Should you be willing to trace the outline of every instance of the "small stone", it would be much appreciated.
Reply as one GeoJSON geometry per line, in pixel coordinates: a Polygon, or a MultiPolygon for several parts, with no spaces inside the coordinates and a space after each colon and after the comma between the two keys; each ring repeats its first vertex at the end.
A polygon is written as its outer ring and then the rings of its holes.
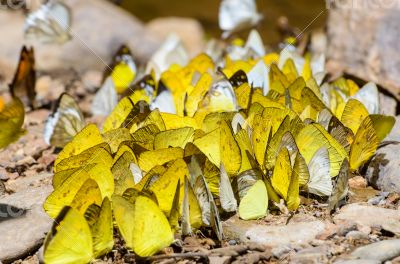
{"type": "Polygon", "coordinates": [[[357,224],[355,222],[351,221],[342,221],[338,222],[338,224],[339,227],[337,233],[338,236],[345,236],[348,232],[353,231],[357,229],[357,224]]]}
{"type": "Polygon", "coordinates": [[[281,245],[281,246],[273,248],[272,251],[271,250],[273,256],[278,259],[282,258],[285,255],[289,253],[293,249],[289,246],[291,245],[281,245]]]}
{"type": "Polygon", "coordinates": [[[49,75],[46,75],[39,77],[36,82],[35,89],[37,93],[36,98],[39,100],[43,100],[48,94],[50,90],[50,88],[52,84],[52,79],[49,75]]]}
{"type": "Polygon", "coordinates": [[[322,246],[320,247],[310,248],[302,250],[293,255],[290,259],[290,263],[300,264],[313,263],[317,264],[318,263],[325,263],[328,261],[327,254],[328,256],[328,251],[326,246],[322,246]]]}
{"type": "Polygon", "coordinates": [[[395,239],[397,240],[387,240],[378,242],[361,247],[352,252],[351,256],[358,258],[378,260],[382,262],[392,259],[399,256],[400,254],[400,239],[395,239]]]}
{"type": "Polygon", "coordinates": [[[351,231],[346,234],[346,238],[352,240],[356,240],[369,239],[368,234],[364,234],[366,233],[359,231],[354,231],[356,230],[352,231],[351,231]]]}
{"type": "Polygon", "coordinates": [[[366,188],[367,186],[367,181],[361,176],[356,176],[354,177],[349,179],[349,187],[352,188],[357,188],[361,189],[362,188],[366,188]]]}
{"type": "Polygon", "coordinates": [[[229,242],[229,246],[230,244],[232,246],[237,244],[237,241],[235,240],[229,240],[228,244],[229,242]]]}
{"type": "Polygon", "coordinates": [[[333,263],[335,264],[381,264],[381,262],[377,260],[363,259],[355,259],[351,260],[338,260],[333,263]]]}
{"type": "Polygon", "coordinates": [[[209,256],[208,259],[209,259],[209,263],[212,264],[227,264],[231,262],[231,257],[229,256],[209,256]]]}

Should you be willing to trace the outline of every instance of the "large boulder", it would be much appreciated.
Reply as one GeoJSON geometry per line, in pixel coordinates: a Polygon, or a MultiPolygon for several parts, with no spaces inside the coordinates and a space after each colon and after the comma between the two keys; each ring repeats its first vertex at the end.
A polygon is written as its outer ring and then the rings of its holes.
{"type": "Polygon", "coordinates": [[[354,75],[363,79],[373,81],[381,85],[393,94],[398,100],[400,97],[400,57],[398,53],[400,49],[400,0],[385,1],[387,0],[365,1],[343,0],[339,1],[331,0],[327,0],[327,6],[329,10],[328,27],[328,67],[333,71],[341,70],[354,75]]]}
{"type": "Polygon", "coordinates": [[[24,38],[23,32],[25,17],[22,11],[12,11],[0,10],[0,29],[2,40],[0,44],[0,73],[8,79],[16,66],[20,50],[23,44],[33,44],[36,54],[36,65],[39,70],[49,71],[74,68],[79,71],[88,69],[93,70],[103,70],[110,60],[110,56],[117,50],[122,43],[126,43],[132,50],[138,61],[145,62],[159,46],[163,40],[154,34],[149,33],[141,22],[129,13],[107,1],[103,0],[87,0],[83,1],[75,0],[65,0],[65,3],[72,8],[72,21],[71,32],[73,39],[63,45],[46,45],[35,42],[27,42],[24,38]]]}

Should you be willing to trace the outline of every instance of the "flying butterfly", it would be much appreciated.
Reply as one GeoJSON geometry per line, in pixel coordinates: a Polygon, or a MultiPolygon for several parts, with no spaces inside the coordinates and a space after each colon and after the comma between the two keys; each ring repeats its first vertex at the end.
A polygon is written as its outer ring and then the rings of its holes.
{"type": "Polygon", "coordinates": [[[36,94],[35,88],[36,78],[35,65],[34,50],[32,46],[29,50],[26,46],[23,46],[22,51],[21,49],[20,57],[17,69],[12,82],[9,86],[10,92],[13,97],[17,97],[22,98],[23,102],[33,108],[36,106],[35,100],[36,94]]]}
{"type": "Polygon", "coordinates": [[[63,44],[71,39],[70,31],[71,23],[71,11],[69,7],[61,1],[55,0],[49,0],[48,2],[40,6],[40,8],[28,15],[25,22],[25,26],[24,30],[25,34],[25,38],[30,39],[36,39],[44,43],[50,43],[63,44]]]}
{"type": "Polygon", "coordinates": [[[46,122],[44,133],[44,138],[46,143],[56,147],[64,147],[67,143],[71,141],[73,137],[85,127],[85,121],[82,113],[78,105],[72,96],[66,93],[64,93],[59,97],[56,109],[49,117],[46,122]]]}

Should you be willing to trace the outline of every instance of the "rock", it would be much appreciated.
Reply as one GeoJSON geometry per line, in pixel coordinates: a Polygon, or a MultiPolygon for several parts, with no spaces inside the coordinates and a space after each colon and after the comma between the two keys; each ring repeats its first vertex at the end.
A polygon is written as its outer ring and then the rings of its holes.
{"type": "Polygon", "coordinates": [[[399,141],[400,143],[400,116],[396,116],[395,118],[396,120],[395,124],[392,130],[389,134],[385,139],[384,141],[399,141]]]}
{"type": "Polygon", "coordinates": [[[53,221],[44,211],[42,205],[46,198],[52,190],[52,188],[48,180],[52,176],[49,174],[41,174],[31,179],[21,178],[14,181],[14,184],[18,185],[17,192],[0,198],[1,209],[0,224],[1,241],[0,246],[0,261],[7,262],[22,258],[37,251],[43,242],[46,233],[51,227],[53,221]]]}
{"type": "Polygon", "coordinates": [[[349,204],[342,208],[341,209],[338,214],[334,216],[334,222],[339,223],[345,221],[355,222],[359,225],[363,226],[376,227],[381,227],[385,226],[393,230],[398,230],[400,227],[400,211],[396,210],[388,209],[372,206],[363,205],[359,204],[349,204]]]}
{"type": "Polygon", "coordinates": [[[352,260],[339,260],[334,262],[334,264],[381,264],[381,262],[377,260],[363,259],[356,259],[352,260]]]}
{"type": "Polygon", "coordinates": [[[307,243],[315,239],[318,234],[322,233],[327,226],[327,223],[317,220],[305,222],[291,222],[287,225],[261,225],[251,221],[245,221],[241,220],[236,217],[231,218],[223,223],[224,234],[225,234],[227,238],[233,239],[237,239],[243,242],[253,242],[272,247],[284,246],[296,244],[307,243]]]}
{"type": "Polygon", "coordinates": [[[272,254],[275,258],[280,259],[289,253],[293,250],[289,245],[281,245],[277,247],[275,247],[271,250],[272,254]]]}
{"type": "Polygon", "coordinates": [[[365,232],[358,231],[352,230],[354,231],[351,231],[346,234],[346,238],[352,240],[357,240],[368,239],[368,234],[364,233],[365,232]]]}
{"type": "Polygon", "coordinates": [[[397,101],[393,97],[380,93],[379,92],[380,110],[380,114],[387,115],[395,116],[396,115],[397,107],[397,101]]]}
{"type": "MultiPolygon", "coordinates": [[[[72,31],[73,39],[63,45],[46,45],[34,42],[36,61],[36,65],[39,70],[48,71],[54,71],[58,69],[66,69],[73,68],[79,71],[86,70],[103,70],[109,61],[112,54],[118,49],[121,44],[126,43],[130,48],[139,62],[144,62],[148,60],[154,51],[158,48],[161,43],[161,38],[148,32],[140,21],[124,10],[106,1],[90,0],[85,1],[73,0],[66,0],[65,3],[73,8],[72,17],[72,31]]],[[[2,41],[0,44],[0,65],[6,65],[0,68],[4,76],[11,78],[10,70],[2,70],[16,67],[21,47],[25,43],[23,33],[24,24],[25,18],[23,13],[19,11],[10,11],[0,10],[0,29],[3,39],[7,39],[12,41],[2,41]]]]}
{"type": "Polygon", "coordinates": [[[356,250],[351,253],[352,256],[357,258],[370,259],[377,260],[383,262],[394,258],[400,255],[400,239],[397,239],[393,240],[387,240],[378,242],[357,248],[356,250]]]}
{"type": "Polygon", "coordinates": [[[316,263],[314,264],[321,263],[327,263],[328,261],[328,253],[329,255],[328,248],[325,246],[319,246],[321,247],[317,247],[304,249],[291,256],[290,261],[290,263],[297,264],[316,263]]]}
{"type": "Polygon", "coordinates": [[[204,31],[200,23],[196,20],[191,18],[173,17],[163,17],[154,19],[147,23],[146,27],[149,31],[155,35],[165,38],[171,33],[174,33],[178,35],[182,41],[190,56],[194,56],[202,52],[205,45],[204,31]]]}
{"type": "Polygon", "coordinates": [[[400,30],[400,9],[395,7],[400,6],[400,0],[388,1],[383,0],[371,1],[360,1],[346,0],[340,1],[328,0],[327,3],[329,11],[329,16],[327,25],[328,31],[328,65],[333,66],[363,79],[375,82],[383,86],[389,91],[398,99],[400,98],[400,58],[397,51],[400,50],[400,36],[398,33],[400,30]]]}
{"type": "Polygon", "coordinates": [[[371,186],[380,190],[387,192],[400,192],[400,178],[398,173],[398,169],[400,165],[400,160],[398,154],[400,150],[400,144],[389,144],[378,149],[375,155],[372,159],[368,167],[366,174],[366,178],[371,186]]]}
{"type": "Polygon", "coordinates": [[[223,257],[215,256],[209,256],[209,263],[212,264],[226,264],[231,263],[231,257],[227,256],[221,256],[223,257]]]}
{"type": "Polygon", "coordinates": [[[366,179],[361,176],[356,176],[354,177],[349,179],[349,187],[352,188],[366,188],[367,184],[366,179]]]}

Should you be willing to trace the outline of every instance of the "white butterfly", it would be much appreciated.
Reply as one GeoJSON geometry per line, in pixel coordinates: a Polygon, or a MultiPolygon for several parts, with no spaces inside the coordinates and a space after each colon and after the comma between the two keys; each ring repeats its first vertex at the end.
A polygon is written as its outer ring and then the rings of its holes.
{"type": "Polygon", "coordinates": [[[69,94],[63,93],[60,97],[58,102],[58,106],[55,112],[51,115],[50,115],[45,124],[44,139],[47,144],[58,147],[64,147],[67,143],[71,141],[74,136],[83,129],[85,125],[85,121],[82,113],[78,105],[75,101],[69,94]]]}
{"type": "Polygon", "coordinates": [[[227,37],[233,33],[249,27],[255,26],[262,18],[262,15],[258,13],[255,0],[222,0],[220,5],[219,14],[219,23],[220,29],[224,31],[223,38],[227,37]]]}
{"type": "Polygon", "coordinates": [[[176,110],[174,100],[172,93],[168,90],[164,90],[156,97],[150,105],[150,109],[153,110],[157,108],[161,112],[165,113],[176,114],[176,110]]]}
{"type": "Polygon", "coordinates": [[[118,97],[117,93],[115,89],[114,83],[111,77],[108,77],[102,86],[98,91],[94,97],[93,100],[91,109],[93,114],[95,115],[102,116],[108,116],[112,111],[118,103],[118,97]]]}
{"type": "Polygon", "coordinates": [[[71,12],[69,8],[63,3],[57,0],[51,0],[44,4],[37,10],[28,15],[25,22],[25,26],[24,30],[26,38],[31,39],[36,39],[44,43],[54,43],[63,44],[71,39],[70,31],[71,21],[71,12]]]}
{"type": "Polygon", "coordinates": [[[229,177],[225,169],[223,164],[221,162],[220,171],[220,182],[219,193],[221,205],[224,211],[229,212],[235,212],[237,209],[237,201],[235,197],[229,177]]]}
{"type": "Polygon", "coordinates": [[[188,63],[189,59],[187,52],[178,36],[174,34],[170,34],[159,49],[156,51],[150,60],[146,68],[146,72],[149,73],[153,70],[155,71],[157,81],[160,77],[162,72],[166,71],[172,64],[178,64],[182,66],[186,65],[188,63]]]}
{"type": "Polygon", "coordinates": [[[264,59],[260,59],[256,65],[251,69],[247,75],[249,84],[251,84],[253,88],[254,87],[261,87],[265,96],[268,92],[270,88],[269,75],[269,67],[267,67],[263,60],[264,59]]]}
{"type": "Polygon", "coordinates": [[[257,30],[253,29],[251,31],[245,44],[243,47],[235,45],[232,45],[227,48],[228,53],[229,57],[233,60],[247,60],[250,58],[254,59],[262,57],[265,55],[265,49],[264,44],[260,35],[257,30]]]}
{"type": "Polygon", "coordinates": [[[327,148],[321,147],[314,155],[308,165],[309,172],[310,176],[309,175],[308,190],[309,192],[320,196],[328,196],[332,195],[333,187],[330,174],[330,165],[329,154],[327,148]]]}
{"type": "Polygon", "coordinates": [[[375,83],[370,82],[365,85],[351,98],[356,99],[359,101],[365,106],[369,113],[370,114],[379,114],[380,108],[379,96],[379,92],[377,87],[375,83]]]}

